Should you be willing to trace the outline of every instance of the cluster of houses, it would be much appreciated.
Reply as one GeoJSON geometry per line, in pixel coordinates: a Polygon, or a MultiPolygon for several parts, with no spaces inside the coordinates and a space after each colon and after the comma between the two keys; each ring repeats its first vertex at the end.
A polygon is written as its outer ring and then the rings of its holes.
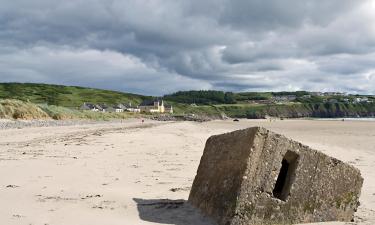
{"type": "Polygon", "coordinates": [[[353,103],[371,103],[374,101],[372,100],[371,100],[367,97],[356,97],[358,98],[354,98],[353,103]]]}
{"type": "Polygon", "coordinates": [[[349,93],[341,92],[310,92],[308,93],[312,96],[347,96],[348,94],[349,93]]]}
{"type": "Polygon", "coordinates": [[[282,95],[280,96],[274,96],[273,99],[275,102],[286,102],[293,101],[297,99],[297,96],[295,95],[282,95]]]}
{"type": "Polygon", "coordinates": [[[122,103],[111,106],[109,106],[106,104],[101,104],[83,103],[81,107],[79,108],[82,110],[88,110],[98,112],[115,112],[120,113],[124,112],[143,113],[173,113],[173,109],[172,105],[165,104],[163,100],[161,99],[155,99],[153,100],[144,100],[140,105],[134,106],[130,103],[126,104],[127,103],[123,104],[122,103]]]}
{"type": "Polygon", "coordinates": [[[126,104],[119,104],[111,106],[109,106],[106,104],[97,104],[87,103],[83,103],[81,107],[79,108],[82,110],[88,110],[96,112],[127,112],[125,111],[132,112],[140,112],[140,110],[138,107],[134,107],[130,104],[132,103],[126,104]]]}
{"type": "Polygon", "coordinates": [[[373,100],[370,99],[366,97],[357,97],[353,99],[346,98],[342,99],[340,99],[340,100],[332,98],[330,99],[324,99],[323,101],[325,102],[332,103],[332,104],[340,102],[349,103],[357,104],[358,103],[373,103],[373,100]]]}
{"type": "MultiPolygon", "coordinates": [[[[310,92],[306,95],[300,96],[300,98],[304,99],[308,99],[312,97],[313,96],[327,97],[332,96],[348,96],[348,94],[347,93],[337,92],[310,92]]],[[[297,99],[297,96],[295,95],[281,95],[279,96],[274,96],[273,99],[276,102],[288,102],[293,101],[297,99]]]]}
{"type": "MultiPolygon", "coordinates": [[[[342,102],[349,103],[357,104],[355,103],[373,103],[373,100],[368,98],[369,97],[355,97],[352,95],[344,92],[310,92],[311,96],[321,96],[336,97],[340,96],[345,98],[340,98],[341,103],[342,102]],[[350,98],[347,96],[351,96],[350,98]]],[[[338,101],[340,100],[333,98],[329,98],[331,99],[324,99],[325,102],[334,103],[340,102],[338,101]]]]}

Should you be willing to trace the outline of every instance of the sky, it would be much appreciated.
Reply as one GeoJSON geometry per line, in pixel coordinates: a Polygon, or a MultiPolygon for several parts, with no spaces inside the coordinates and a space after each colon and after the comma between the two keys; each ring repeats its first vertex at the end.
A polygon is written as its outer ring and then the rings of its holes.
{"type": "Polygon", "coordinates": [[[375,0],[328,0],[324,1],[306,0],[143,0],[0,0],[0,82],[26,82],[71,85],[101,88],[151,95],[162,95],[181,90],[218,90],[238,92],[243,91],[294,91],[298,90],[319,91],[336,91],[367,94],[375,94],[375,0]]]}

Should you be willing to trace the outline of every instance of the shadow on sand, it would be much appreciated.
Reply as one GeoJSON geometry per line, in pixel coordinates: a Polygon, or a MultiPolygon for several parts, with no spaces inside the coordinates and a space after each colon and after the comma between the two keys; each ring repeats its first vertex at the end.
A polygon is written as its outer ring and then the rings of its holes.
{"type": "Polygon", "coordinates": [[[187,225],[216,225],[212,220],[208,218],[203,216],[199,211],[193,207],[185,200],[154,199],[143,199],[135,198],[133,199],[137,204],[137,206],[140,218],[145,221],[156,223],[164,224],[187,225]]]}

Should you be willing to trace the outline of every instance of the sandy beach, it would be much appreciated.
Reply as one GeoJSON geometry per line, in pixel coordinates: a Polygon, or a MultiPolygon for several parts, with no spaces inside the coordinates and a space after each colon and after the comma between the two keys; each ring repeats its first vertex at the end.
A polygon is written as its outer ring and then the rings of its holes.
{"type": "Polygon", "coordinates": [[[40,224],[57,225],[61,224],[80,225],[144,225],[149,224],[204,225],[215,224],[186,203],[189,193],[207,138],[212,135],[254,126],[262,126],[301,142],[359,168],[364,178],[364,184],[360,200],[361,204],[355,218],[355,223],[342,223],[338,222],[324,223],[333,225],[354,224],[366,225],[375,224],[375,121],[345,121],[287,120],[270,122],[266,120],[214,121],[204,123],[184,122],[161,122],[147,120],[143,123],[135,119],[116,123],[45,127],[0,130],[0,224],[40,224]]]}

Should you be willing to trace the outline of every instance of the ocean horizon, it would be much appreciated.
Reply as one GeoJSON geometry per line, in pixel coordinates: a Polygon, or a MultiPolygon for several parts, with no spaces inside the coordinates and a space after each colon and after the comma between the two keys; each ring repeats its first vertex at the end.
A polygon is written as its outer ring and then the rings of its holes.
{"type": "Polygon", "coordinates": [[[314,120],[321,120],[338,121],[342,120],[347,121],[375,121],[375,118],[373,117],[366,117],[356,118],[347,117],[343,118],[314,118],[314,120]]]}

